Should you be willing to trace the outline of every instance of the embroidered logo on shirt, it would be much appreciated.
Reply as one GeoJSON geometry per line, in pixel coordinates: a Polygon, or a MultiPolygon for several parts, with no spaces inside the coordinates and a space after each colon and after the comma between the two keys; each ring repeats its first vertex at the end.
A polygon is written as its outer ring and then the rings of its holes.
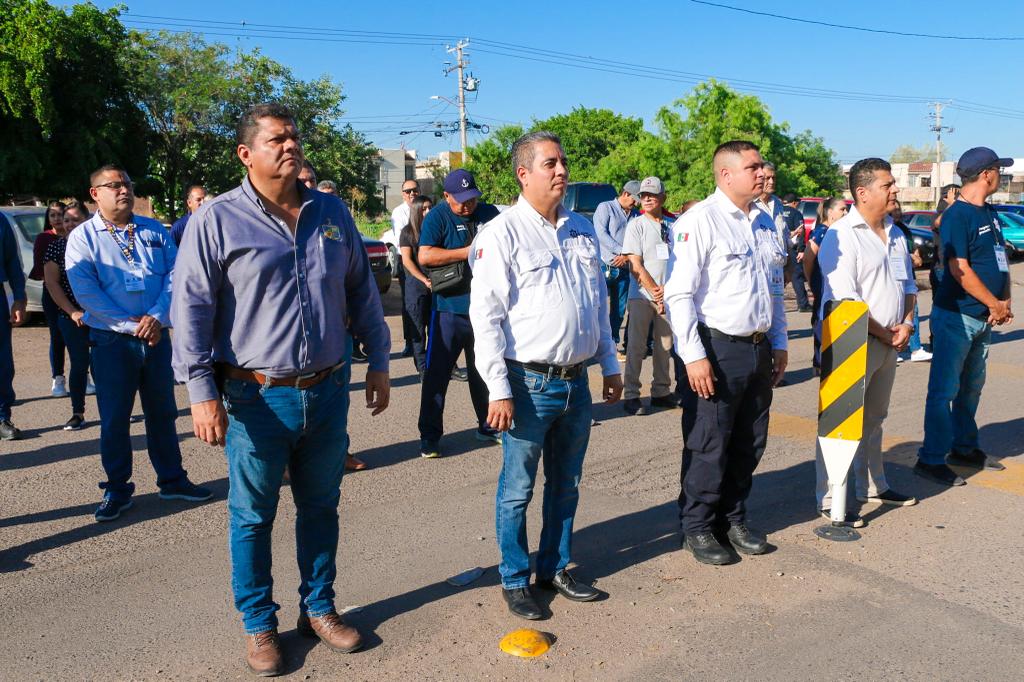
{"type": "Polygon", "coordinates": [[[483,254],[483,250],[482,248],[478,248],[476,254],[476,259],[482,259],[483,254]]]}
{"type": "Polygon", "coordinates": [[[337,241],[341,241],[341,233],[339,227],[331,223],[329,217],[326,222],[320,228],[325,238],[337,241]]]}
{"type": "Polygon", "coordinates": [[[679,233],[677,236],[676,241],[679,242],[686,242],[688,241],[689,233],[679,233]]]}

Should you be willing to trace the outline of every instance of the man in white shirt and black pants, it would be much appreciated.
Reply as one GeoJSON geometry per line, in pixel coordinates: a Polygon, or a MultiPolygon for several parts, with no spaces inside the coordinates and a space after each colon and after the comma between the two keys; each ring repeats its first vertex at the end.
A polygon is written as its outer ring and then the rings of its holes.
{"type": "Polygon", "coordinates": [[[786,327],[781,288],[785,253],[772,218],[752,203],[764,188],[763,160],[756,145],[746,141],[730,141],[718,146],[714,155],[715,193],[682,215],[673,225],[673,244],[664,298],[678,353],[685,365],[689,385],[682,385],[682,427],[684,440],[679,505],[685,547],[703,564],[728,564],[733,557],[720,542],[721,530],[735,549],[744,554],[762,554],[769,548],[766,539],[746,527],[745,502],[750,492],[753,473],[765,449],[772,389],[783,376],[788,361],[786,327]]]}
{"type": "Polygon", "coordinates": [[[516,204],[490,222],[473,241],[469,260],[473,273],[469,313],[475,339],[476,366],[489,392],[488,424],[503,433],[503,465],[496,495],[496,531],[502,557],[499,567],[505,601],[513,614],[531,620],[545,616],[529,590],[530,566],[525,517],[539,466],[543,460],[545,480],[542,530],[536,560],[537,587],[555,590],[572,601],[590,601],[601,595],[595,588],[578,582],[565,570],[571,558],[571,540],[583,462],[590,435],[592,404],[585,362],[596,357],[604,377],[602,396],[611,404],[621,397],[622,382],[609,322],[607,295],[596,232],[588,220],[561,207],[568,180],[567,161],[557,135],[534,131],[517,140],[512,149],[513,164],[522,192],[516,204]]]}
{"type": "MultiPolygon", "coordinates": [[[[914,307],[917,291],[913,267],[905,236],[888,215],[895,207],[898,190],[889,163],[879,158],[868,158],[854,163],[849,175],[851,192],[855,202],[848,214],[834,223],[824,237],[817,256],[823,279],[823,292],[819,316],[824,319],[827,301],[854,300],[868,304],[868,334],[862,438],[853,463],[857,498],[862,502],[907,506],[915,504],[917,499],[892,491],[886,482],[882,457],[882,425],[887,413],[896,371],[898,351],[905,349],[913,332],[914,307]]],[[[822,515],[828,518],[831,504],[827,473],[819,444],[816,451],[817,501],[822,515]]],[[[848,511],[844,523],[857,528],[865,524],[859,515],[848,511]]]]}

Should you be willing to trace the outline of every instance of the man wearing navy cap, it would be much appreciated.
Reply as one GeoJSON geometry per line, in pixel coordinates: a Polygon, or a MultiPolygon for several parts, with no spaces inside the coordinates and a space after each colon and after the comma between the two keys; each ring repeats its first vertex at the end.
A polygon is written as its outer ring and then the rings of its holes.
{"type": "Polygon", "coordinates": [[[443,416],[446,394],[452,371],[460,354],[465,352],[470,393],[478,423],[477,440],[500,443],[500,434],[487,424],[488,394],[486,385],[476,369],[473,332],[469,317],[470,281],[472,276],[468,263],[471,242],[482,225],[499,214],[495,206],[478,201],[481,196],[471,173],[463,169],[456,169],[447,175],[443,184],[445,201],[428,213],[421,227],[419,262],[427,269],[443,270],[449,277],[460,280],[458,284],[441,292],[435,290],[418,424],[421,442],[421,457],[434,458],[441,456],[439,442],[443,432],[443,416]],[[461,264],[461,268],[451,268],[456,264],[461,264]]]}
{"type": "Polygon", "coordinates": [[[942,215],[940,238],[946,271],[934,295],[930,324],[934,339],[924,421],[925,435],[914,470],[921,477],[948,486],[963,486],[966,481],[947,466],[946,461],[968,467],[1001,470],[1006,468],[980,450],[975,417],[986,375],[986,362],[992,326],[1012,323],[1011,286],[1005,244],[996,214],[985,200],[999,188],[1001,168],[1014,164],[1012,159],[1000,157],[988,147],[968,149],[959,159],[956,170],[963,183],[959,199],[949,206],[942,215]]]}

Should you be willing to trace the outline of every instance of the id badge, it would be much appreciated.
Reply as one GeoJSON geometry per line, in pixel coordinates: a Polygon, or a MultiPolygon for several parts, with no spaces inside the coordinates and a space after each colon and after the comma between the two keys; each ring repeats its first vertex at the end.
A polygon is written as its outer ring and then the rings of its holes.
{"type": "Polygon", "coordinates": [[[1006,252],[1004,247],[1000,245],[996,245],[994,248],[997,266],[999,271],[1004,273],[1008,272],[1008,262],[1006,252]]]}
{"type": "Polygon", "coordinates": [[[907,271],[906,260],[902,255],[891,255],[889,258],[890,268],[894,279],[898,281],[903,281],[911,279],[907,271]]]}
{"type": "Polygon", "coordinates": [[[139,268],[135,268],[124,272],[124,280],[126,291],[131,292],[140,292],[145,290],[144,272],[139,268]]]}
{"type": "Polygon", "coordinates": [[[770,292],[772,296],[783,296],[785,283],[784,280],[784,271],[782,266],[777,265],[773,265],[769,267],[770,287],[770,292]]]}
{"type": "Polygon", "coordinates": [[[669,248],[668,244],[663,243],[659,243],[656,247],[656,260],[669,260],[669,248]]]}

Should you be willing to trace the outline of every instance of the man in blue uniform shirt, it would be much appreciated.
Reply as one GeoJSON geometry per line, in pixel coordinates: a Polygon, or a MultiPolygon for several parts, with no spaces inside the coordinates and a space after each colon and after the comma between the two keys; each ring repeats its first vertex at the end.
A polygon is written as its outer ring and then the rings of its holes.
{"type": "Polygon", "coordinates": [[[171,235],[176,245],[180,245],[188,222],[192,215],[207,198],[207,191],[202,185],[196,184],[189,186],[185,197],[187,210],[185,214],[178,218],[172,226],[171,231],[171,235]]]}
{"type": "Polygon", "coordinates": [[[13,293],[13,303],[7,311],[7,299],[4,295],[0,304],[0,440],[16,440],[21,438],[21,432],[11,423],[11,409],[16,397],[13,388],[14,368],[11,327],[23,325],[27,317],[25,312],[27,301],[25,286],[25,276],[21,263],[18,244],[8,221],[4,215],[0,215],[0,282],[7,281],[13,293]]]}
{"type": "Polygon", "coordinates": [[[133,214],[134,201],[133,184],[125,171],[117,166],[104,166],[90,175],[90,195],[98,206],[94,217],[69,234],[65,257],[67,276],[79,304],[85,312],[82,322],[90,328],[91,361],[96,384],[101,426],[100,453],[107,480],[99,485],[107,491],[95,514],[96,521],[112,521],[132,505],[132,450],[129,428],[136,393],[140,395],[145,421],[148,454],[156,472],[161,498],[201,501],[211,498],[213,492],[189,482],[182,463],[175,425],[177,410],[174,397],[170,339],[163,329],[170,327],[171,273],[175,265],[176,249],[167,230],[156,220],[133,214]]]}
{"type": "Polygon", "coordinates": [[[957,174],[964,180],[959,199],[943,212],[940,230],[941,252],[946,271],[935,294],[930,323],[933,339],[933,354],[927,393],[924,424],[925,435],[914,470],[920,477],[948,486],[964,485],[965,481],[946,465],[947,453],[949,462],[969,467],[1002,470],[1004,466],[984,453],[979,447],[975,417],[986,375],[986,362],[992,326],[1012,323],[1011,286],[1005,244],[995,212],[985,200],[999,188],[1001,167],[1012,165],[1013,159],[998,157],[990,148],[978,147],[966,151],[957,162],[957,174]]]}
{"type": "Polygon", "coordinates": [[[367,407],[377,415],[389,405],[388,361],[390,336],[365,250],[348,209],[340,199],[300,185],[297,180],[304,159],[293,115],[280,104],[252,106],[238,121],[236,153],[248,172],[241,186],[204,205],[189,224],[175,274],[173,317],[178,328],[174,340],[175,369],[180,379],[187,381],[196,436],[210,445],[226,445],[229,485],[229,538],[235,606],[243,615],[249,669],[263,676],[281,674],[284,666],[272,589],[271,536],[283,474],[288,467],[297,512],[295,530],[300,579],[299,633],[321,639],[332,650],[347,653],[362,647],[361,635],[338,616],[334,605],[340,488],[348,446],[347,421],[350,376],[345,359],[350,330],[366,344],[369,362],[365,390],[367,407]]]}
{"type": "Polygon", "coordinates": [[[500,442],[500,435],[487,424],[488,395],[486,385],[476,368],[473,330],[469,318],[470,281],[472,276],[467,262],[472,240],[482,225],[499,214],[495,206],[478,201],[481,195],[470,172],[457,168],[444,179],[444,201],[428,213],[422,225],[419,256],[420,264],[427,270],[461,264],[461,284],[442,292],[435,290],[418,424],[421,442],[421,457],[435,458],[441,455],[439,442],[443,434],[443,417],[446,395],[452,371],[460,354],[465,352],[470,393],[478,425],[476,439],[487,442],[500,442]]]}
{"type": "Polygon", "coordinates": [[[622,253],[624,235],[628,221],[639,213],[635,210],[639,204],[639,181],[631,180],[625,184],[617,198],[598,204],[594,214],[593,223],[600,244],[605,277],[610,299],[609,312],[609,319],[612,337],[617,346],[620,341],[620,332],[626,311],[630,285],[630,271],[627,257],[622,253]]]}

